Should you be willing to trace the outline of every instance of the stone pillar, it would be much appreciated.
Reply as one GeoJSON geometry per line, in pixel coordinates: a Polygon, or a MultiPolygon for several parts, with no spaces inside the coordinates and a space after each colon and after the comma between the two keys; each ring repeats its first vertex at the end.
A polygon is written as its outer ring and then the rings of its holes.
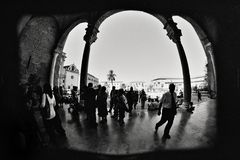
{"type": "Polygon", "coordinates": [[[80,77],[80,88],[85,85],[87,85],[87,81],[88,67],[89,57],[91,44],[95,42],[97,38],[97,33],[99,32],[97,28],[96,28],[90,23],[89,23],[87,28],[86,29],[86,33],[84,37],[84,39],[86,42],[83,54],[82,61],[80,77]]]}
{"type": "Polygon", "coordinates": [[[56,60],[60,52],[57,50],[55,50],[54,53],[51,66],[50,77],[50,81],[49,82],[52,88],[53,88],[54,74],[55,68],[56,60]]]}
{"type": "MultiPolygon", "coordinates": [[[[211,82],[208,83],[212,83],[208,85],[212,85],[214,86],[209,89],[212,89],[216,94],[217,92],[217,81],[215,63],[214,55],[213,53],[212,46],[211,42],[208,42],[208,43],[204,45],[205,51],[209,53],[209,59],[208,64],[212,66],[209,66],[207,67],[211,67],[212,72],[214,80],[214,82],[209,81],[211,82]],[[210,61],[212,62],[209,62],[210,61]]],[[[207,57],[208,59],[208,56],[207,57]]],[[[208,70],[209,72],[209,69],[208,70]]]]}
{"type": "Polygon", "coordinates": [[[58,75],[58,83],[57,81],[58,85],[59,86],[63,85],[61,83],[64,77],[63,76],[64,73],[62,72],[64,72],[63,69],[66,56],[66,53],[65,52],[61,52],[60,56],[59,54],[60,61],[58,75]]]}
{"type": "Polygon", "coordinates": [[[188,106],[191,101],[191,83],[189,69],[187,60],[184,49],[181,43],[180,37],[182,36],[181,30],[177,28],[176,23],[171,19],[173,18],[167,18],[167,22],[164,26],[164,30],[165,28],[167,30],[167,34],[168,36],[177,46],[182,67],[183,78],[184,86],[184,100],[183,104],[185,107],[189,107],[188,106]]]}

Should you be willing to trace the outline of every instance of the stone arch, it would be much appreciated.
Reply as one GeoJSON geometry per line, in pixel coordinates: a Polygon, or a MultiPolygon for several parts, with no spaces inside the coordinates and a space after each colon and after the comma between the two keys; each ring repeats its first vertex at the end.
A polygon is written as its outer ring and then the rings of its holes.
{"type": "MultiPolygon", "coordinates": [[[[162,16],[162,15],[149,12],[142,10],[138,10],[136,11],[141,11],[153,16],[159,20],[164,25],[164,29],[168,30],[167,31],[167,36],[176,44],[178,51],[181,63],[183,73],[184,85],[184,106],[188,106],[191,101],[191,83],[189,69],[184,49],[181,43],[180,36],[182,35],[180,30],[176,27],[176,23],[172,20],[172,15],[167,14],[167,15],[162,16]]],[[[116,13],[118,13],[126,10],[114,10],[105,13],[97,19],[95,23],[90,25],[92,33],[90,34],[96,34],[96,29],[98,32],[98,29],[101,23],[107,18],[116,13]]],[[[87,53],[85,53],[86,57],[85,59],[87,62],[86,61],[84,65],[82,65],[82,69],[84,66],[84,69],[80,72],[85,74],[81,74],[81,86],[86,85],[86,76],[88,66],[88,62],[90,51],[90,45],[89,43],[87,53]]],[[[95,37],[93,43],[96,39],[95,37]]],[[[93,36],[96,37],[96,35],[93,36]]],[[[84,58],[83,61],[84,63],[84,58]]]]}
{"type": "MultiPolygon", "coordinates": [[[[208,39],[207,35],[206,34],[200,26],[191,18],[187,16],[178,16],[190,23],[195,30],[201,42],[205,52],[206,58],[207,56],[208,66],[207,65],[209,77],[208,83],[211,85],[209,85],[209,89],[213,90],[215,92],[217,91],[216,80],[216,71],[214,57],[213,48],[211,43],[208,39]]],[[[103,21],[109,17],[117,13],[122,12],[127,10],[113,10],[105,13],[100,16],[99,17],[94,25],[94,28],[98,29],[103,21]]],[[[157,14],[150,12],[142,10],[134,10],[137,11],[141,11],[146,13],[156,18],[160,21],[161,21],[164,26],[165,26],[164,29],[166,29],[169,16],[170,18],[174,15],[163,15],[157,14]]],[[[172,30],[174,30],[173,27],[172,30]]],[[[189,88],[188,91],[189,93],[189,88]]]]}
{"type": "Polygon", "coordinates": [[[51,16],[32,16],[24,26],[19,37],[18,55],[19,57],[19,65],[20,83],[26,83],[28,78],[30,74],[40,75],[42,77],[38,77],[41,79],[40,83],[41,85],[46,82],[49,76],[49,67],[51,63],[52,53],[55,47],[55,43],[58,36],[59,27],[57,22],[55,18],[51,16]]]}
{"type": "Polygon", "coordinates": [[[82,18],[78,18],[69,24],[63,32],[63,33],[59,39],[59,40],[56,47],[54,51],[55,59],[53,57],[52,62],[50,77],[50,84],[52,84],[52,86],[57,85],[55,86],[59,86],[59,79],[61,66],[62,68],[66,57],[66,53],[63,52],[63,49],[67,38],[69,34],[73,29],[74,28],[81,23],[87,22],[87,19],[82,18]]]}
{"type": "MultiPolygon", "coordinates": [[[[112,11],[102,12],[93,12],[88,15],[86,19],[79,19],[73,22],[65,31],[62,35],[55,50],[55,53],[64,53],[62,52],[66,39],[66,38],[69,33],[74,27],[80,23],[85,22],[87,22],[89,27],[87,28],[91,28],[90,30],[89,37],[94,36],[92,44],[96,39],[96,35],[92,34],[97,34],[98,30],[98,29],[104,20],[113,15],[120,12],[126,11],[128,10],[110,10],[112,11]]],[[[206,34],[204,32],[201,28],[192,18],[184,16],[179,16],[186,20],[192,25],[200,39],[204,48],[209,64],[210,63],[209,68],[211,68],[213,80],[212,82],[215,82],[212,86],[211,89],[216,91],[216,72],[215,68],[214,59],[212,51],[212,47],[211,44],[207,38],[206,34]]],[[[133,10],[135,11],[139,11],[144,12],[148,14],[157,18],[165,26],[164,28],[165,30],[167,25],[169,16],[171,19],[172,15],[162,15],[142,10],[133,10]]],[[[52,65],[52,71],[51,75],[53,75],[53,71],[54,73],[54,83],[56,86],[59,74],[58,73],[59,68],[61,61],[59,64],[60,58],[61,60],[60,56],[56,59],[58,60],[53,60],[53,61],[53,65],[55,62],[54,61],[58,61],[56,63],[58,63],[56,66],[52,65]]],[[[81,74],[81,81],[83,80],[82,76],[85,76],[81,74]]],[[[86,28],[87,32],[89,31],[86,28]]]]}
{"type": "Polygon", "coordinates": [[[200,25],[192,18],[188,16],[178,15],[178,16],[182,18],[191,24],[194,29],[196,32],[200,40],[206,55],[208,64],[207,68],[208,72],[208,79],[209,89],[217,93],[217,78],[216,67],[215,63],[214,50],[212,44],[208,38],[207,34],[204,31],[200,25]]]}
{"type": "Polygon", "coordinates": [[[143,12],[150,15],[151,16],[155,17],[163,23],[163,25],[165,25],[167,21],[164,16],[162,16],[158,14],[154,14],[154,13],[142,10],[138,10],[134,9],[136,10],[113,10],[106,12],[99,16],[95,24],[94,25],[95,28],[98,29],[99,29],[100,26],[102,22],[108,18],[109,17],[115,14],[126,11],[136,11],[143,12]]]}

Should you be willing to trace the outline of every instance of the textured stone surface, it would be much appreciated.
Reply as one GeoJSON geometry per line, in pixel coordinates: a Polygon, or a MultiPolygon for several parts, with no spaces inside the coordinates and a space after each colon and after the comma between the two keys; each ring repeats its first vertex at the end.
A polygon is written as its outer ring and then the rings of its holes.
{"type": "Polygon", "coordinates": [[[48,79],[51,63],[52,55],[54,50],[56,38],[57,38],[57,28],[56,23],[54,19],[50,17],[35,17],[30,20],[27,24],[22,32],[19,43],[20,68],[21,82],[26,82],[27,79],[30,74],[36,74],[41,77],[42,82],[44,82],[48,79]],[[29,59],[30,59],[29,67],[28,65],[29,59]]]}

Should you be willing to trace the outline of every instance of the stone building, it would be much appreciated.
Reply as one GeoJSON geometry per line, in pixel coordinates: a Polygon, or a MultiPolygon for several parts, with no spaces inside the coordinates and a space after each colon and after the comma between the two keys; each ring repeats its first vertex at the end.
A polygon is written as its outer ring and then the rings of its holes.
{"type": "Polygon", "coordinates": [[[87,76],[87,84],[90,83],[92,83],[94,87],[98,85],[99,85],[99,79],[96,77],[88,73],[87,76]]]}
{"type": "MultiPolygon", "coordinates": [[[[152,89],[155,91],[153,92],[168,91],[169,83],[174,83],[176,87],[176,91],[183,90],[184,88],[183,78],[157,78],[151,81],[152,89]]],[[[205,79],[205,76],[199,76],[197,77],[192,77],[191,80],[191,88],[195,87],[195,86],[200,89],[205,87],[206,85],[207,87],[207,83],[205,79]]]]}
{"type": "MultiPolygon", "coordinates": [[[[64,86],[64,89],[67,90],[71,90],[74,86],[78,88],[79,90],[80,84],[80,76],[79,71],[74,63],[70,65],[64,66],[60,72],[59,81],[59,86],[64,86]]],[[[93,83],[93,86],[97,86],[99,83],[99,79],[96,77],[88,73],[87,78],[87,83],[93,83]]]]}
{"type": "Polygon", "coordinates": [[[101,86],[105,86],[108,92],[110,93],[110,92],[112,88],[112,86],[115,86],[116,90],[117,89],[123,88],[122,84],[123,86],[123,81],[112,81],[114,82],[106,81],[101,81],[100,84],[101,86]]]}
{"type": "Polygon", "coordinates": [[[67,90],[71,90],[74,88],[72,87],[77,87],[79,90],[79,83],[80,85],[79,78],[79,71],[75,65],[76,64],[72,64],[70,65],[64,66],[62,72],[60,76],[60,86],[64,86],[64,89],[67,90]]]}
{"type": "Polygon", "coordinates": [[[143,81],[131,81],[133,82],[129,82],[129,86],[128,89],[131,87],[133,87],[134,90],[138,90],[139,91],[143,89],[146,91],[147,87],[147,83],[143,81]]]}

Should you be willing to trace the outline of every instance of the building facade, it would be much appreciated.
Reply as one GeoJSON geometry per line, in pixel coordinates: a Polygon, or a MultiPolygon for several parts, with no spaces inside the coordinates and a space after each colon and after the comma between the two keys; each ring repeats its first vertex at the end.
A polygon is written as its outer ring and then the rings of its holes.
{"type": "Polygon", "coordinates": [[[133,87],[133,90],[138,90],[139,91],[143,89],[146,91],[148,84],[146,82],[142,81],[132,81],[131,83],[130,81],[127,88],[129,91],[130,87],[133,87]]]}
{"type": "MultiPolygon", "coordinates": [[[[151,81],[152,88],[154,92],[164,91],[168,91],[168,88],[170,83],[174,83],[176,87],[176,89],[175,89],[177,92],[181,90],[183,91],[184,86],[183,79],[184,78],[158,78],[151,81]]],[[[198,87],[196,88],[201,89],[207,86],[207,83],[205,79],[205,76],[197,76],[199,77],[195,77],[191,78],[191,87],[198,87]]]]}
{"type": "Polygon", "coordinates": [[[126,87],[125,83],[124,83],[121,81],[112,81],[114,82],[106,81],[101,81],[100,84],[101,86],[105,86],[108,93],[110,93],[111,89],[112,91],[112,86],[116,86],[115,87],[117,90],[121,88],[125,89],[126,87]]]}
{"type": "Polygon", "coordinates": [[[63,86],[65,90],[70,90],[74,88],[72,87],[76,87],[79,88],[79,71],[75,65],[76,64],[72,64],[70,65],[64,66],[62,71],[60,75],[60,86],[63,86]]]}
{"type": "Polygon", "coordinates": [[[99,83],[99,79],[92,75],[88,73],[87,78],[87,84],[90,83],[92,83],[94,87],[98,85],[99,83]]]}
{"type": "MultiPolygon", "coordinates": [[[[72,87],[77,87],[78,90],[80,87],[80,75],[79,71],[74,63],[70,65],[64,66],[60,72],[59,81],[59,86],[63,86],[65,90],[70,90],[74,88],[72,87]]],[[[93,86],[97,86],[99,83],[99,79],[96,77],[88,73],[87,79],[87,83],[93,83],[93,86]]]]}

